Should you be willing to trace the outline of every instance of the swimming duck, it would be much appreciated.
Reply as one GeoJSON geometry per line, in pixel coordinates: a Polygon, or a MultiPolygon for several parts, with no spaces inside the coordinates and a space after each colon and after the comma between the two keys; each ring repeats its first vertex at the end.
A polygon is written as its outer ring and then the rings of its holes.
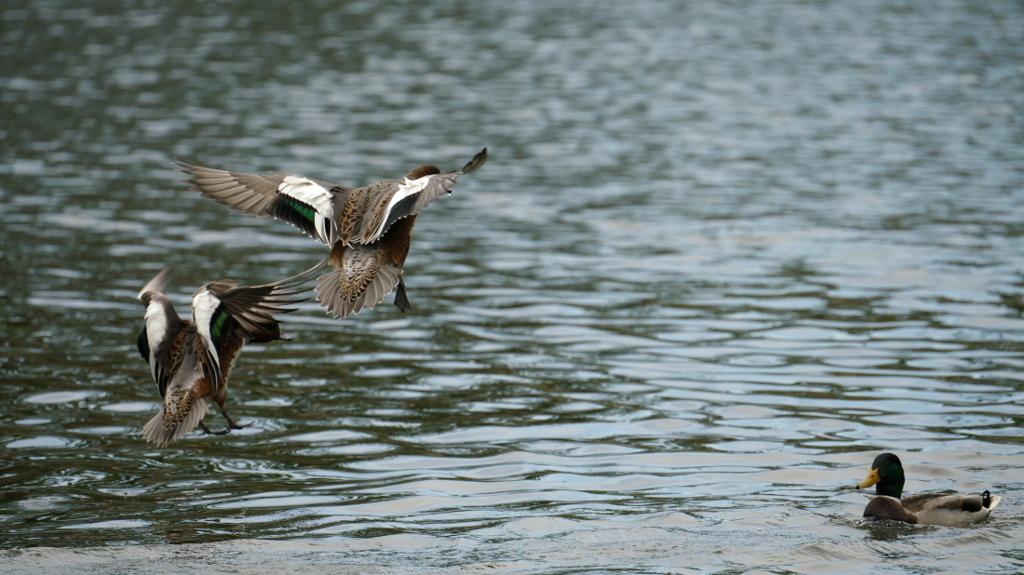
{"type": "Polygon", "coordinates": [[[875,519],[888,519],[913,524],[960,526],[984,521],[1001,500],[999,495],[992,496],[987,490],[980,494],[961,495],[957,494],[925,493],[900,499],[905,481],[904,471],[898,457],[891,453],[883,453],[875,458],[867,478],[857,485],[860,489],[876,485],[876,495],[864,509],[864,517],[875,519]]]}
{"type": "Polygon", "coordinates": [[[230,372],[244,344],[286,340],[274,315],[296,310],[280,307],[301,301],[292,297],[308,290],[301,285],[312,279],[319,266],[292,278],[271,284],[250,287],[240,286],[238,281],[227,279],[210,282],[196,290],[192,299],[192,320],[180,319],[169,299],[163,292],[168,282],[170,267],[163,269],[139,291],[138,298],[146,307],[145,325],[137,340],[140,355],[149,364],[163,401],[162,410],[145,425],[142,436],[159,447],[163,447],[181,438],[198,426],[206,433],[220,435],[246,426],[236,424],[225,408],[230,372]],[[221,431],[212,431],[201,421],[208,412],[207,398],[212,398],[227,421],[227,427],[221,431]]]}
{"type": "Polygon", "coordinates": [[[273,217],[296,226],[299,230],[331,247],[328,260],[334,271],[319,278],[317,299],[337,318],[344,318],[366,307],[372,308],[395,290],[395,305],[403,312],[411,308],[401,274],[410,246],[412,230],[418,213],[444,193],[450,194],[460,176],[475,171],[485,163],[488,154],[485,148],[460,170],[442,173],[433,165],[417,167],[400,179],[381,181],[357,188],[346,187],[297,175],[278,173],[255,175],[202,167],[177,159],[179,171],[191,177],[183,182],[193,185],[191,189],[223,206],[257,217],[273,217]]]}

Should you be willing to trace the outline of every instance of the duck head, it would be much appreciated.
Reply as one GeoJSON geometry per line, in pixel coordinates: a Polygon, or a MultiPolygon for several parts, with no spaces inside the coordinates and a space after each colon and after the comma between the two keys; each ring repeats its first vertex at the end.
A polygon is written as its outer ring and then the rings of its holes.
{"type": "Polygon", "coordinates": [[[858,484],[858,488],[864,488],[876,485],[876,495],[888,496],[900,499],[905,482],[905,475],[900,460],[894,453],[883,453],[875,458],[870,471],[866,479],[858,484]]]}

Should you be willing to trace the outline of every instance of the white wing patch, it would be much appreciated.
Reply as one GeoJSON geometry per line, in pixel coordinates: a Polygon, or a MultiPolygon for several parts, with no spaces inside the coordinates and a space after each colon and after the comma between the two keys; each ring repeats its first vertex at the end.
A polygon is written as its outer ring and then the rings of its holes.
{"type": "Polygon", "coordinates": [[[384,232],[383,228],[388,219],[387,215],[398,203],[407,198],[423,191],[429,183],[432,175],[412,180],[406,178],[400,183],[397,191],[389,202],[384,212],[385,216],[370,237],[378,238],[384,232]]]}
{"type": "Polygon", "coordinates": [[[327,218],[325,218],[318,210],[315,221],[315,226],[318,236],[321,241],[329,246],[333,245],[335,236],[333,232],[334,231],[333,222],[327,218]]]}
{"type": "Polygon", "coordinates": [[[151,349],[157,348],[164,338],[168,327],[168,323],[164,305],[154,298],[148,306],[144,317],[146,322],[147,338],[151,349]]]}
{"type": "Polygon", "coordinates": [[[149,362],[154,380],[158,380],[159,365],[155,358],[155,354],[164,340],[170,334],[167,334],[168,325],[167,314],[165,306],[161,299],[164,296],[158,294],[150,302],[147,308],[144,318],[145,318],[147,338],[149,346],[149,362]]]}
{"type": "Polygon", "coordinates": [[[217,368],[219,370],[219,357],[212,341],[212,335],[210,329],[213,315],[221,303],[219,299],[215,296],[204,286],[197,291],[193,298],[193,316],[197,330],[201,337],[202,343],[207,350],[211,358],[218,363],[217,368]]]}
{"type": "MultiPolygon", "coordinates": [[[[299,200],[312,207],[322,216],[328,220],[333,220],[332,196],[329,191],[318,184],[304,177],[289,175],[284,178],[278,189],[279,192],[299,200]]],[[[317,224],[318,231],[322,226],[318,217],[317,224]]]]}

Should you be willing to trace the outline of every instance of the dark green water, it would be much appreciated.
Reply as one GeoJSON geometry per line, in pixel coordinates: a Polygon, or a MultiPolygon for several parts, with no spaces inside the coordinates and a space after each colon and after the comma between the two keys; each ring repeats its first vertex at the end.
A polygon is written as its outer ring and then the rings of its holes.
{"type": "Polygon", "coordinates": [[[612,573],[1015,573],[1024,568],[1024,371],[1024,7],[1018,2],[500,2],[121,3],[16,1],[0,6],[0,264],[0,391],[0,569],[5,572],[612,573]],[[294,341],[246,349],[231,379],[230,411],[250,427],[223,437],[190,436],[166,449],[151,448],[139,434],[157,408],[157,391],[134,347],[143,311],[134,294],[165,263],[176,266],[171,291],[181,310],[200,284],[226,276],[257,285],[298,273],[324,256],[321,246],[280,222],[245,217],[189,193],[169,164],[172,157],[243,172],[282,170],[351,186],[398,176],[423,162],[457,169],[485,145],[491,161],[419,217],[405,274],[413,309],[404,315],[387,303],[340,322],[307,303],[284,324],[294,341]],[[970,528],[876,528],[857,520],[869,493],[851,490],[880,451],[897,451],[908,470],[908,492],[993,490],[1004,497],[990,521],[970,528]]]}

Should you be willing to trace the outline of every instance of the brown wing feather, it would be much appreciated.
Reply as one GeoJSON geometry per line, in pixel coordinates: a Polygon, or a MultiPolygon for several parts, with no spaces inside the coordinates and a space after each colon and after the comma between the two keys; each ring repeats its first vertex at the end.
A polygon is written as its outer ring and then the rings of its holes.
{"type": "Polygon", "coordinates": [[[451,194],[460,176],[475,171],[487,161],[487,150],[486,147],[460,170],[443,173],[434,166],[422,166],[413,170],[406,175],[403,182],[425,178],[429,178],[421,190],[397,201],[393,201],[395,193],[391,194],[380,206],[372,221],[363,230],[362,242],[367,243],[378,240],[394,223],[410,215],[417,214],[444,194],[451,194]]]}
{"type": "Polygon", "coordinates": [[[248,339],[261,343],[281,338],[279,320],[274,315],[294,312],[297,308],[286,308],[281,306],[293,305],[309,298],[298,297],[310,289],[306,286],[327,263],[325,258],[308,270],[286,279],[274,283],[256,286],[239,286],[235,280],[220,280],[207,284],[206,288],[221,301],[229,314],[236,320],[248,339]]]}
{"type": "Polygon", "coordinates": [[[179,171],[192,177],[182,181],[192,185],[192,190],[197,192],[221,205],[258,217],[269,217],[273,215],[268,209],[276,198],[277,192],[286,175],[279,173],[258,175],[232,172],[195,165],[175,158],[179,171]]]}
{"type": "Polygon", "coordinates": [[[338,240],[346,244],[355,243],[367,243],[363,237],[365,228],[371,225],[371,221],[378,217],[389,200],[399,190],[400,180],[386,180],[377,182],[358,188],[346,197],[344,202],[339,200],[336,204],[335,220],[338,233],[338,240]]]}
{"type": "Polygon", "coordinates": [[[977,512],[983,508],[982,495],[967,495],[932,493],[926,493],[904,498],[901,505],[910,512],[917,513],[928,510],[935,511],[935,510],[977,512]]]}
{"type": "Polygon", "coordinates": [[[334,232],[331,225],[324,227],[319,219],[310,214],[309,210],[315,211],[327,222],[334,222],[334,206],[336,202],[343,203],[355,189],[300,176],[276,172],[268,174],[250,174],[233,172],[200,166],[176,159],[178,171],[192,177],[182,181],[192,185],[191,189],[223,206],[246,214],[263,218],[272,217],[292,224],[308,235],[329,244],[333,242],[334,232]]]}

